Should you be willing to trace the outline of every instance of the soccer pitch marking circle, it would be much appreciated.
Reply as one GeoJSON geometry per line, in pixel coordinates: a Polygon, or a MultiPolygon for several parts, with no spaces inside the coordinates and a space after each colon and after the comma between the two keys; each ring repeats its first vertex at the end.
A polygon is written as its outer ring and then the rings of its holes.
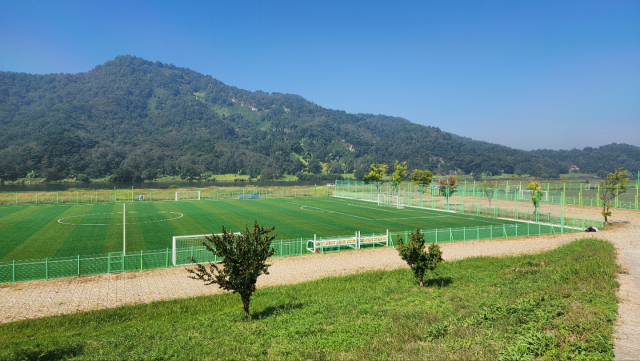
{"type": "MultiPolygon", "coordinates": [[[[92,224],[84,223],[75,223],[65,222],[65,220],[82,217],[83,218],[87,216],[110,215],[114,213],[96,213],[94,214],[90,214],[80,215],[65,217],[58,219],[58,223],[67,225],[82,226],[101,226],[118,225],[122,225],[122,223],[90,223],[92,224]]],[[[160,212],[148,213],[128,212],[126,213],[133,214],[149,214],[168,213],[174,215],[174,218],[169,218],[157,220],[137,222],[126,222],[125,225],[141,224],[163,222],[175,220],[184,217],[184,214],[176,212],[168,212],[162,211],[160,212]]],[[[122,214],[122,212],[116,212],[116,214],[122,214]]]]}

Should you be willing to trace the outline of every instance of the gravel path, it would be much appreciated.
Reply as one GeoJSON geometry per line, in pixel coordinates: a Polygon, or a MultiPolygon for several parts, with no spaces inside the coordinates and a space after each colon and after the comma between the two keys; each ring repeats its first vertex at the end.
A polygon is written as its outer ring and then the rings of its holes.
{"type": "MultiPolygon", "coordinates": [[[[142,303],[220,293],[218,288],[187,279],[185,268],[172,268],[141,272],[105,275],[44,281],[37,281],[0,285],[0,323],[12,322],[25,319],[64,314],[142,303]]],[[[575,239],[591,235],[611,241],[618,251],[618,261],[627,272],[619,275],[619,314],[614,333],[614,349],[617,360],[640,360],[640,212],[613,210],[615,226],[603,232],[592,234],[579,233],[537,237],[524,237],[501,240],[448,243],[441,245],[446,261],[475,256],[501,256],[540,252],[558,247],[575,239]]],[[[380,248],[381,249],[280,258],[273,258],[270,275],[259,278],[258,287],[264,287],[304,282],[331,276],[337,276],[373,270],[388,270],[407,267],[394,249],[380,248]]],[[[566,206],[566,214],[599,218],[599,210],[588,207],[566,206]]],[[[558,206],[545,204],[541,211],[559,213],[558,206]]],[[[513,203],[500,200],[499,207],[512,207],[513,203]]],[[[521,212],[527,211],[527,205],[522,202],[518,206],[521,212]]],[[[469,198],[469,204],[476,201],[469,198]]]]}

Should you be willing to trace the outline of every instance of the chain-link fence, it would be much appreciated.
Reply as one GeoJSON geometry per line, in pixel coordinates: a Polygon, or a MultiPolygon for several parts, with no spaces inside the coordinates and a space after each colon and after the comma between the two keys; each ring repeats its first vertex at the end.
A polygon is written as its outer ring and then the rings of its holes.
{"type": "Polygon", "coordinates": [[[328,186],[305,186],[269,187],[247,186],[245,187],[219,187],[176,189],[136,189],[132,188],[118,189],[98,189],[94,190],[84,189],[79,189],[63,191],[37,192],[8,192],[0,193],[0,205],[25,205],[48,204],[93,203],[123,202],[132,201],[170,201],[176,199],[176,193],[187,191],[200,191],[200,199],[208,200],[223,199],[235,199],[254,195],[263,198],[307,197],[328,196],[328,186]]]}
{"type": "MultiPolygon", "coordinates": [[[[37,260],[24,260],[0,263],[0,283],[40,280],[137,271],[173,267],[171,248],[165,250],[145,251],[130,253],[112,252],[105,255],[49,258],[37,260]]],[[[583,227],[579,220],[573,219],[570,225],[565,225],[534,223],[513,223],[499,225],[422,230],[428,243],[439,243],[456,242],[564,233],[581,232],[583,227]]],[[[311,240],[300,239],[272,241],[272,247],[275,251],[274,257],[295,256],[309,254],[308,245],[311,240]]],[[[219,258],[215,257],[203,247],[194,246],[177,250],[180,263],[186,263],[192,256],[199,262],[219,262],[219,258]]],[[[315,251],[320,253],[353,250],[352,246],[340,242],[341,236],[325,237],[338,241],[330,246],[323,246],[315,251]]],[[[389,230],[388,246],[395,246],[397,237],[401,237],[404,241],[408,241],[409,230],[389,230]]],[[[361,249],[381,247],[378,243],[357,247],[361,249]]],[[[368,232],[360,235],[367,236],[368,232]]],[[[354,237],[350,235],[342,238],[354,237]]],[[[324,238],[318,238],[321,242],[324,238]]],[[[382,237],[387,235],[376,235],[382,237]]]]}

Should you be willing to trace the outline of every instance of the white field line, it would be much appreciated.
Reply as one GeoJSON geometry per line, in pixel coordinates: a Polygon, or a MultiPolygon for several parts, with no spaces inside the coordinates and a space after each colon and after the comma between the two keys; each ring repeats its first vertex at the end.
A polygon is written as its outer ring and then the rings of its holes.
{"type": "Polygon", "coordinates": [[[312,210],[315,210],[328,213],[340,214],[341,215],[357,218],[369,221],[374,221],[377,219],[374,219],[358,216],[352,214],[344,213],[313,206],[292,202],[287,202],[287,203],[299,206],[301,210],[305,210],[305,208],[308,208],[312,210]]]}
{"type": "MultiPolygon", "coordinates": [[[[424,208],[417,206],[413,206],[405,205],[405,209],[409,211],[414,212],[425,214],[430,214],[431,211],[438,212],[442,212],[449,213],[449,215],[436,216],[424,217],[425,218],[455,218],[468,220],[471,219],[480,222],[491,224],[503,224],[499,222],[467,217],[456,216],[451,214],[457,214],[457,212],[437,209],[424,208]]],[[[348,205],[381,211],[386,211],[388,210],[379,209],[374,207],[370,207],[358,205],[347,203],[348,205]]],[[[340,198],[340,201],[345,202],[347,199],[352,201],[355,199],[344,197],[332,196],[336,198],[340,198]]],[[[377,201],[361,200],[357,201],[370,202],[375,202],[377,201]]],[[[387,220],[385,219],[378,219],[381,220],[387,220]]],[[[482,217],[480,216],[474,216],[477,217],[482,217]]]]}
{"type": "MultiPolygon", "coordinates": [[[[113,213],[95,213],[97,214],[92,214],[78,215],[65,217],[58,219],[58,223],[66,225],[81,226],[101,226],[118,225],[122,225],[122,223],[100,223],[96,224],[80,223],[73,223],[63,222],[63,220],[74,218],[90,216],[101,215],[110,215],[113,213]]],[[[159,220],[127,223],[125,224],[145,224],[150,223],[165,222],[182,218],[184,214],[176,212],[162,211],[157,212],[160,213],[169,213],[174,215],[178,215],[172,218],[168,218],[159,220]]],[[[137,212],[126,212],[132,214],[139,213],[137,212]]],[[[116,214],[122,214],[122,212],[113,212],[116,214]]]]}

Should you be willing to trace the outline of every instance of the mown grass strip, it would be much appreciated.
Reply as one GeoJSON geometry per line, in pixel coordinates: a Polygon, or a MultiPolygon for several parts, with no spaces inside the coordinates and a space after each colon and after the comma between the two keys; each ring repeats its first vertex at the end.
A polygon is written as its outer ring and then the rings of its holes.
{"type": "Polygon", "coordinates": [[[59,218],[78,215],[83,213],[88,206],[84,205],[79,206],[44,206],[43,211],[38,212],[7,229],[2,234],[2,247],[0,247],[0,260],[6,261],[16,259],[24,259],[50,257],[54,255],[58,247],[73,229],[65,226],[57,222],[59,218]]]}
{"type": "Polygon", "coordinates": [[[593,239],[575,241],[558,249],[540,254],[500,258],[480,257],[445,263],[426,280],[427,287],[419,288],[409,269],[365,273],[258,290],[252,300],[252,319],[243,319],[239,296],[229,294],[161,302],[11,323],[0,325],[0,360],[32,359],[35,355],[47,359],[135,359],[330,360],[392,360],[400,359],[433,360],[503,360],[522,359],[559,360],[612,360],[612,329],[617,310],[615,249],[610,243],[593,239]]]}
{"type": "MultiPolygon", "coordinates": [[[[47,211],[52,212],[49,214],[55,214],[55,210],[52,210],[51,207],[39,206],[40,207],[32,206],[26,207],[17,207],[14,212],[5,212],[5,214],[0,220],[0,232],[13,231],[16,230],[9,230],[13,227],[29,218],[34,217],[38,214],[47,211]]],[[[4,210],[11,209],[7,207],[4,210]]]]}
{"type": "MultiPolygon", "coordinates": [[[[161,206],[157,203],[138,203],[135,208],[138,214],[145,214],[149,216],[143,220],[140,216],[139,219],[146,223],[140,223],[139,226],[144,239],[144,245],[146,250],[157,250],[171,248],[171,242],[172,236],[176,234],[176,229],[172,226],[184,219],[181,218],[171,221],[167,220],[179,216],[170,212],[174,211],[168,210],[166,206],[161,206]]],[[[135,249],[131,248],[131,251],[137,251],[140,249],[135,249]]]]}
{"type": "Polygon", "coordinates": [[[63,242],[55,253],[56,257],[74,256],[84,254],[89,250],[93,250],[93,254],[99,254],[103,246],[114,207],[114,204],[104,203],[96,204],[91,207],[87,207],[86,212],[84,217],[69,220],[86,225],[70,226],[74,228],[70,235],[63,242]],[[93,225],[96,223],[104,224],[106,225],[93,225]]]}
{"type": "Polygon", "coordinates": [[[14,206],[10,207],[0,207],[0,224],[3,224],[3,220],[2,220],[4,217],[14,213],[17,212],[24,210],[26,207],[17,206],[14,206]]]}
{"type": "Polygon", "coordinates": [[[117,203],[113,205],[113,209],[109,221],[109,225],[106,232],[105,239],[102,246],[102,252],[99,253],[105,254],[111,252],[122,252],[123,248],[123,239],[122,221],[123,217],[122,212],[122,204],[117,203]]]}

